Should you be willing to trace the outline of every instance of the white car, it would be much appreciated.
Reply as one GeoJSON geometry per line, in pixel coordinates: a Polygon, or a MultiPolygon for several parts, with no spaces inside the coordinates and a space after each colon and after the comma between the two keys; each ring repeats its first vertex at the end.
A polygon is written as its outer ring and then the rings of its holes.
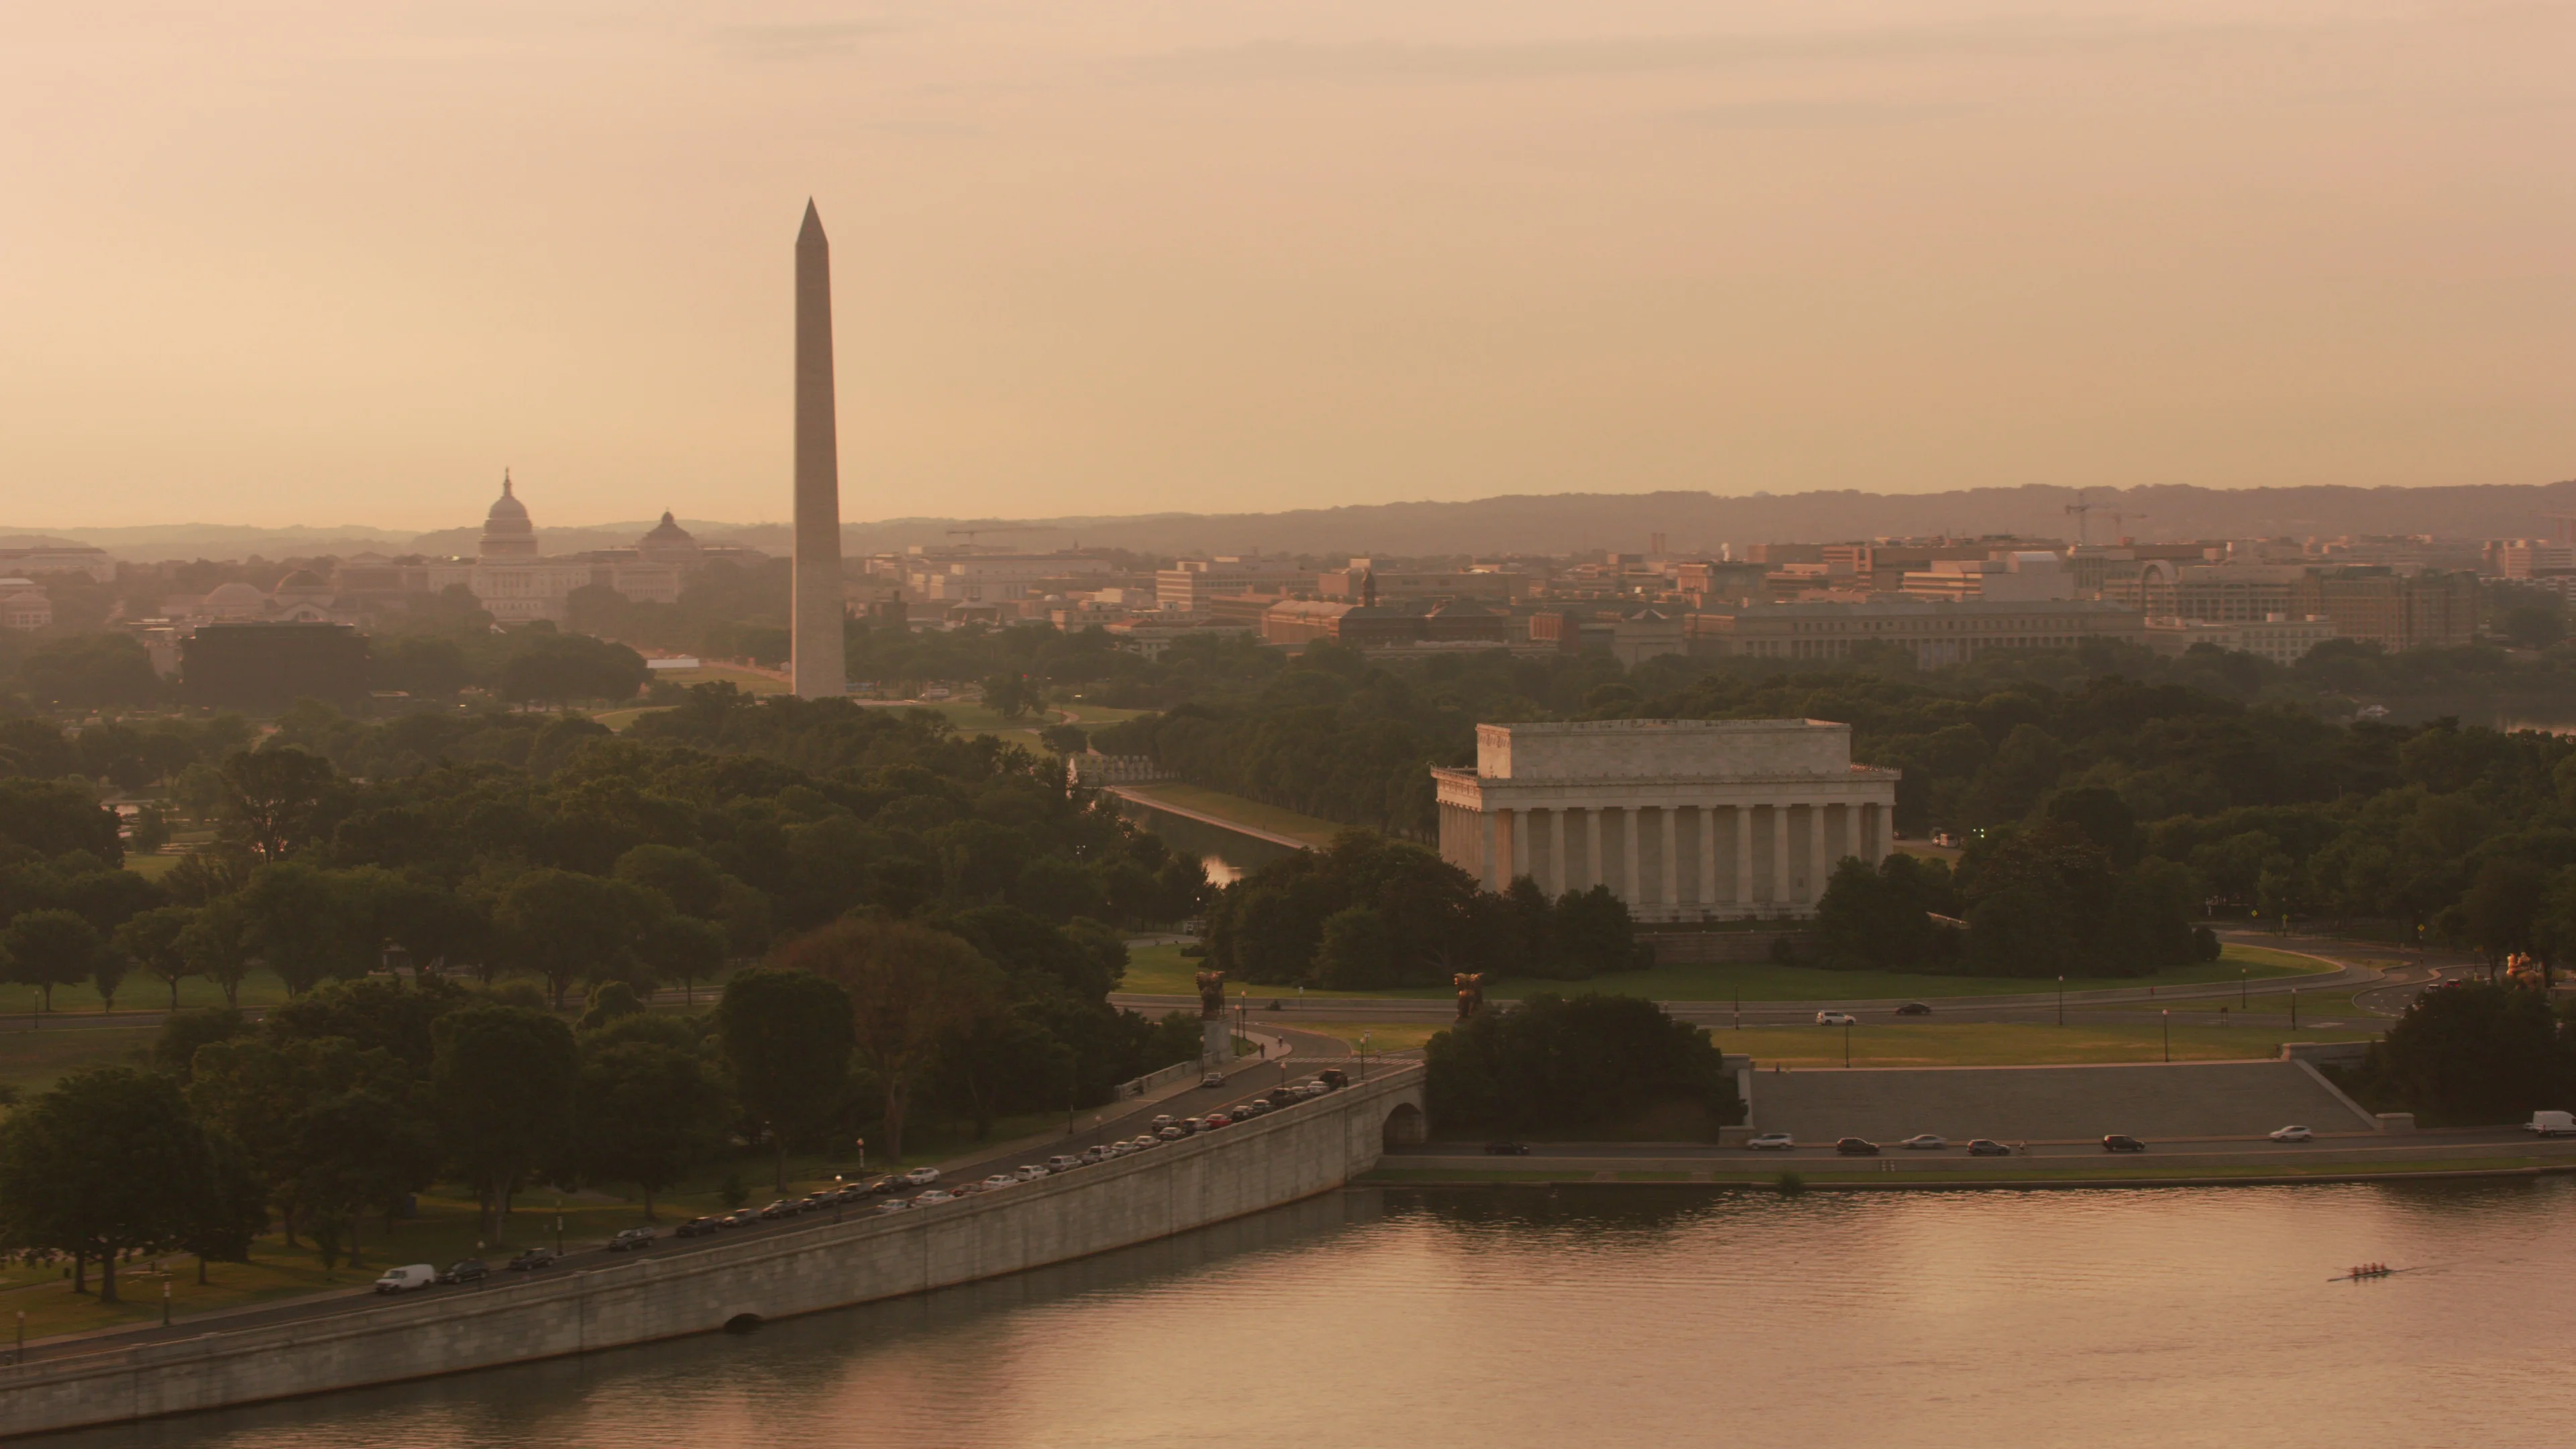
{"type": "Polygon", "coordinates": [[[1949,1145],[1946,1139],[1936,1134],[1924,1133],[1904,1139],[1899,1145],[1905,1148],[1917,1150],[1944,1150],[1949,1145]]]}
{"type": "Polygon", "coordinates": [[[920,1207],[940,1204],[955,1201],[955,1196],[944,1189],[933,1188],[911,1200],[913,1206],[920,1207]]]}
{"type": "Polygon", "coordinates": [[[894,1213],[906,1210],[914,1206],[909,1199],[893,1198],[877,1203],[874,1210],[880,1214],[894,1213]]]}
{"type": "Polygon", "coordinates": [[[1848,1026],[1857,1024],[1857,1018],[1850,1013],[1838,1011],[1827,1010],[1818,1012],[1815,1017],[1815,1024],[1829,1026],[1848,1026]]]}
{"type": "Polygon", "coordinates": [[[1202,1078],[1202,1089],[1221,1089],[1227,1084],[1223,1072],[1208,1072],[1202,1078]]]}
{"type": "Polygon", "coordinates": [[[1084,1165],[1084,1158],[1071,1154],[1056,1154],[1048,1159],[1046,1166],[1051,1173],[1062,1173],[1071,1171],[1084,1165]]]}
{"type": "Polygon", "coordinates": [[[2308,1142],[2314,1139],[2312,1128],[2302,1125],[2285,1126],[2270,1133],[2268,1137],[2277,1142],[2308,1142]]]}
{"type": "Polygon", "coordinates": [[[1038,1165],[1022,1165],[1016,1171],[1015,1176],[1018,1181],[1025,1182],[1037,1180],[1049,1175],[1050,1168],[1038,1165]]]}
{"type": "Polygon", "coordinates": [[[427,1289],[435,1283],[438,1271],[430,1264],[413,1264],[389,1269],[373,1283],[374,1291],[380,1295],[427,1289]]]}
{"type": "Polygon", "coordinates": [[[1791,1135],[1785,1132],[1766,1132],[1751,1137],[1746,1144],[1748,1150],[1790,1150],[1794,1145],[1791,1135]]]}
{"type": "Polygon", "coordinates": [[[982,1180],[981,1186],[986,1190],[997,1190],[1018,1185],[1023,1180],[1013,1174],[1005,1173],[995,1173],[982,1180]]]}
{"type": "Polygon", "coordinates": [[[903,1175],[903,1181],[914,1186],[924,1186],[936,1182],[940,1176],[939,1170],[934,1167],[924,1166],[910,1170],[903,1175]]]}

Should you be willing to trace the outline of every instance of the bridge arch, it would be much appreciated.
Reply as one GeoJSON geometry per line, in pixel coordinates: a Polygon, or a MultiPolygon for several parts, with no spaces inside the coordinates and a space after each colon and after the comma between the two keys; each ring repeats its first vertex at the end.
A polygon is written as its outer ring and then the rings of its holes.
{"type": "Polygon", "coordinates": [[[1381,1145],[1390,1148],[1420,1145],[1428,1139],[1427,1120],[1420,1106],[1411,1100],[1398,1100],[1389,1111],[1382,1124],[1381,1145]]]}

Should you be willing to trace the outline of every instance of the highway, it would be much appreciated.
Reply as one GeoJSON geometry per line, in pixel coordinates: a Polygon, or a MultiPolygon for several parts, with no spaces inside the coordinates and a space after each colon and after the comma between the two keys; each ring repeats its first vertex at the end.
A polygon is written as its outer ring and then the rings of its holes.
{"type": "MultiPolygon", "coordinates": [[[[528,1274],[504,1271],[507,1250],[488,1257],[493,1273],[479,1284],[433,1287],[387,1301],[366,1286],[377,1272],[402,1260],[371,1244],[371,1266],[347,1288],[248,1309],[223,1311],[180,1320],[168,1327],[152,1324],[30,1342],[26,1362],[73,1356],[142,1343],[188,1338],[209,1332],[318,1318],[390,1301],[411,1302],[468,1293],[503,1292],[520,1283],[539,1281],[567,1269],[597,1271],[647,1259],[703,1251],[727,1243],[799,1231],[874,1213],[877,1197],[848,1208],[807,1213],[686,1240],[672,1235],[673,1220],[658,1225],[662,1236],[649,1247],[632,1253],[610,1253],[601,1244],[571,1244],[555,1265],[528,1274]]],[[[1304,1081],[1329,1064],[1359,1075],[1359,1066],[1342,1042],[1329,1037],[1266,1026],[1258,1029],[1286,1040],[1290,1054],[1234,1065],[1223,1088],[1189,1087],[1173,1095],[1080,1111],[1075,1132],[1058,1138],[981,1151],[965,1159],[941,1163],[940,1186],[951,1187],[1093,1145],[1140,1135],[1155,1115],[1200,1116],[1248,1100],[1288,1081],[1304,1081]]],[[[523,1246],[548,1243],[547,1213],[525,1211],[512,1220],[523,1246]]],[[[139,1275],[122,1280],[137,1287],[149,1281],[139,1275]]],[[[883,1174],[854,1174],[864,1181],[883,1174]]]]}

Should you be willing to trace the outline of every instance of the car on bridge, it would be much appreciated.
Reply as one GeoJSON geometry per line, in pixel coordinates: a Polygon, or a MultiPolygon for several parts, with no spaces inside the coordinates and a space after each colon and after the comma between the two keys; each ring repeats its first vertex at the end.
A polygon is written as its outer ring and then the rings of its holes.
{"type": "Polygon", "coordinates": [[[1766,1132],[1752,1136],[1745,1144],[1748,1150],[1764,1151],[1768,1150],[1787,1151],[1795,1147],[1791,1134],[1784,1132],[1766,1132]]]}
{"type": "Polygon", "coordinates": [[[956,1195],[944,1189],[933,1188],[910,1200],[914,1207],[923,1207],[941,1204],[957,1200],[956,1195]]]}
{"type": "Polygon", "coordinates": [[[544,1269],[556,1263],[561,1255],[553,1248],[539,1246],[524,1250],[509,1260],[506,1266],[509,1271],[531,1272],[544,1269]]]}
{"type": "Polygon", "coordinates": [[[1072,1154],[1057,1154],[1050,1157],[1046,1164],[1050,1172],[1055,1173],[1068,1172],[1085,1164],[1080,1156],[1072,1154]]]}
{"type": "Polygon", "coordinates": [[[914,1168],[903,1174],[903,1182],[915,1186],[925,1186],[938,1182],[940,1174],[936,1167],[923,1166],[914,1168]]]}
{"type": "Polygon", "coordinates": [[[720,1215],[708,1215],[691,1218],[675,1228],[675,1237],[693,1237],[710,1235],[720,1231],[725,1225],[720,1215]]]}
{"type": "Polygon", "coordinates": [[[1226,1078],[1222,1072],[1211,1071],[1203,1075],[1201,1085],[1202,1089],[1222,1089],[1226,1084],[1226,1078]]]}
{"type": "Polygon", "coordinates": [[[436,1276],[440,1284],[457,1285],[481,1281],[489,1275],[489,1268],[484,1261],[477,1259],[459,1260],[436,1276]]]}
{"type": "Polygon", "coordinates": [[[437,1282],[439,1275],[433,1265],[423,1263],[389,1268],[373,1283],[373,1291],[379,1294],[391,1294],[428,1289],[437,1282]]]}
{"type": "Polygon", "coordinates": [[[987,1191],[1017,1186],[1023,1180],[1012,1173],[995,1173],[982,1180],[981,1186],[987,1191]]]}
{"type": "Polygon", "coordinates": [[[606,1246],[607,1251],[614,1252],[635,1251],[648,1246],[660,1236],[652,1228],[639,1226],[622,1230],[612,1236],[606,1246]]]}
{"type": "Polygon", "coordinates": [[[732,1229],[743,1228],[756,1225],[762,1218],[761,1210],[745,1207],[734,1211],[724,1216],[721,1220],[722,1227],[732,1229]]]}
{"type": "Polygon", "coordinates": [[[800,1201],[791,1199],[779,1199],[759,1210],[757,1215],[763,1219],[777,1220],[795,1216],[801,1209],[800,1201]]]}

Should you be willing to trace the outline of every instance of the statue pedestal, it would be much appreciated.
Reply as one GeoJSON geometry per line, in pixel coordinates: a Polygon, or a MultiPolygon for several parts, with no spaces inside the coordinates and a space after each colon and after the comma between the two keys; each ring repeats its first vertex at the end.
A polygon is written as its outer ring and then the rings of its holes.
{"type": "Polygon", "coordinates": [[[1232,1031],[1229,1023],[1222,1018],[1202,1020],[1202,1061],[1211,1068],[1226,1066],[1235,1059],[1232,1031]]]}

